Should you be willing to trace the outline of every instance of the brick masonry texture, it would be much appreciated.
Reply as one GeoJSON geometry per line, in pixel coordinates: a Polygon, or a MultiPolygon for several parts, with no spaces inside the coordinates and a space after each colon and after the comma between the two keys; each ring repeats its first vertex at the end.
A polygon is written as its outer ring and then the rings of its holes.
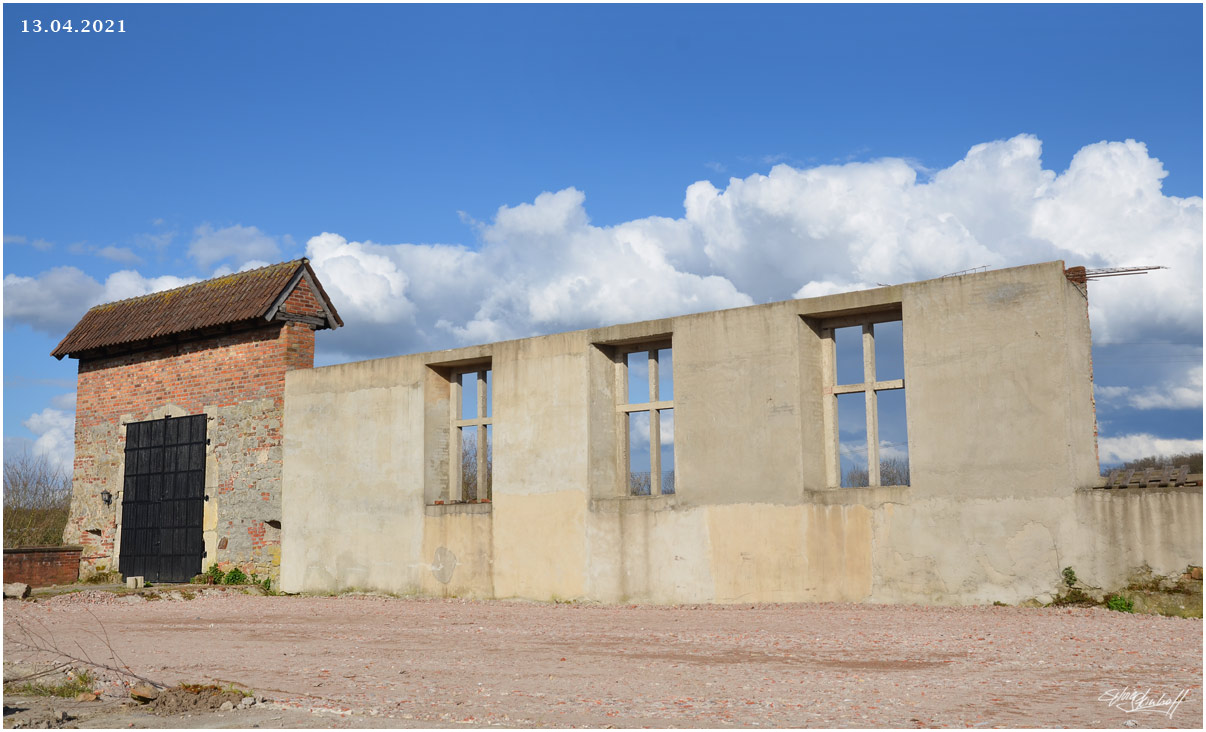
{"type": "MultiPolygon", "coordinates": [[[[275,322],[249,330],[102,358],[82,359],[79,364],[72,513],[64,533],[65,542],[84,546],[79,569],[83,577],[120,566],[120,518],[124,471],[125,424],[168,416],[208,414],[205,517],[203,527],[207,554],[197,572],[215,562],[227,569],[235,564],[248,573],[278,576],[281,508],[282,415],[285,371],[312,367],[315,335],[311,325],[294,322],[275,322]],[[99,496],[107,489],[115,498],[107,507],[99,496]]],[[[303,279],[281,308],[290,314],[321,315],[321,307],[303,279]]]]}
{"type": "Polygon", "coordinates": [[[78,578],[79,573],[81,549],[77,547],[57,547],[31,550],[15,549],[4,550],[3,575],[5,583],[21,582],[34,587],[43,587],[62,584],[70,584],[78,578]]]}

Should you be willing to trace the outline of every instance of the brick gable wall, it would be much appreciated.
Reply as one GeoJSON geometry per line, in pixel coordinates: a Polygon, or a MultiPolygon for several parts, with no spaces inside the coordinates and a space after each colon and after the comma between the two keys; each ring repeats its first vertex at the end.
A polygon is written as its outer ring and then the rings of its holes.
{"type": "Polygon", "coordinates": [[[289,313],[323,317],[324,311],[316,295],[310,287],[306,279],[302,278],[284,303],[282,309],[289,313]]]}
{"type": "MultiPolygon", "coordinates": [[[[82,545],[81,576],[120,567],[120,518],[124,471],[125,423],[205,413],[209,418],[206,457],[206,495],[203,526],[207,554],[201,564],[239,565],[245,572],[273,576],[278,575],[281,508],[280,484],[283,399],[286,370],[312,367],[315,332],[309,324],[277,322],[250,330],[104,358],[80,360],[78,380],[72,513],[63,537],[67,543],[82,545]],[[106,489],[115,497],[107,507],[99,495],[106,489]]],[[[303,280],[286,302],[288,312],[322,310],[303,280]]]]}

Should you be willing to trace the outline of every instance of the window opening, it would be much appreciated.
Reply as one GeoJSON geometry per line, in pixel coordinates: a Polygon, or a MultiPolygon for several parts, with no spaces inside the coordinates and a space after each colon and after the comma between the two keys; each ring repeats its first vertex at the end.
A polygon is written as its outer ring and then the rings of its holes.
{"type": "Polygon", "coordinates": [[[633,404],[640,403],[646,403],[650,401],[649,376],[650,351],[638,351],[626,354],[627,372],[628,402],[633,404]]]}
{"type": "Polygon", "coordinates": [[[661,481],[661,489],[663,494],[675,494],[674,439],[674,409],[663,409],[658,411],[660,423],[661,481]]]}
{"type": "Polygon", "coordinates": [[[628,452],[629,456],[628,473],[628,494],[636,496],[651,496],[652,484],[650,442],[650,413],[646,411],[628,413],[628,452]]]}
{"type": "Polygon", "coordinates": [[[492,406],[491,369],[479,368],[454,374],[451,383],[452,393],[450,400],[452,410],[451,421],[451,461],[449,497],[452,502],[489,500],[492,496],[492,406]]]}
{"type": "Polygon", "coordinates": [[[673,442],[673,389],[672,354],[668,342],[624,347],[617,354],[617,409],[623,434],[620,443],[623,454],[620,461],[622,473],[626,478],[624,490],[628,496],[656,496],[675,493],[673,442]]]}
{"type": "Polygon", "coordinates": [[[878,409],[880,480],[881,485],[910,485],[909,474],[909,459],[907,433],[907,423],[905,417],[905,390],[898,390],[877,391],[878,409]]]}
{"type": "Polygon", "coordinates": [[[461,389],[461,407],[460,418],[465,419],[475,419],[478,415],[478,401],[477,388],[476,384],[478,376],[477,372],[467,372],[459,375],[458,379],[461,389]]]}
{"type": "Polygon", "coordinates": [[[862,330],[861,326],[834,328],[834,337],[837,365],[837,384],[862,383],[864,374],[864,368],[862,346],[862,330]]]}
{"type": "MultiPolygon", "coordinates": [[[[890,380],[903,379],[904,375],[903,362],[903,325],[901,321],[874,324],[874,331],[876,379],[881,380],[890,380]]],[[[880,392],[882,396],[888,392],[880,392]]]]}
{"type": "Polygon", "coordinates": [[[845,487],[867,486],[869,478],[867,468],[868,462],[867,437],[865,417],[865,398],[863,394],[849,394],[837,394],[839,435],[839,453],[841,485],[845,487]]]}
{"type": "Polygon", "coordinates": [[[826,470],[828,485],[835,486],[908,485],[909,478],[903,370],[903,329],[898,315],[887,319],[872,315],[839,319],[821,327],[824,375],[824,415],[826,430],[826,470]],[[883,331],[882,342],[876,331],[883,331]]]}
{"type": "Polygon", "coordinates": [[[665,401],[671,401],[674,399],[673,390],[672,365],[673,367],[672,349],[668,348],[662,348],[657,351],[658,369],[659,376],[658,393],[658,399],[665,401]]]}

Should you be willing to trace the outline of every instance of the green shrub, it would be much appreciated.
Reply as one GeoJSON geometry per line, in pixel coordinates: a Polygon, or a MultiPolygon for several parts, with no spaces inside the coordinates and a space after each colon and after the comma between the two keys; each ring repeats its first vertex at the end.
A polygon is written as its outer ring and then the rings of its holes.
{"type": "Polygon", "coordinates": [[[1134,611],[1133,601],[1121,595],[1110,595],[1106,601],[1106,607],[1111,610],[1120,612],[1133,613],[1134,611]]]}
{"type": "Polygon", "coordinates": [[[1062,570],[1063,579],[1066,586],[1072,588],[1077,583],[1078,579],[1072,567],[1067,567],[1062,570]]]}
{"type": "Polygon", "coordinates": [[[229,585],[239,585],[248,583],[249,579],[238,567],[234,567],[226,573],[225,577],[222,583],[229,585]]]}
{"type": "Polygon", "coordinates": [[[252,573],[250,579],[250,583],[260,586],[266,594],[273,594],[272,587],[271,578],[260,578],[257,573],[252,573]]]}
{"type": "Polygon", "coordinates": [[[225,574],[216,563],[211,565],[206,573],[212,580],[212,584],[221,584],[224,582],[225,574]]]}

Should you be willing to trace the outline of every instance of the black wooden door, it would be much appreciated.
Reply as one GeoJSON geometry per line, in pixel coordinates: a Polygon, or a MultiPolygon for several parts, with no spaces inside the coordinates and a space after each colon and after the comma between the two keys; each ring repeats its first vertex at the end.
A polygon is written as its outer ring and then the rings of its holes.
{"type": "Polygon", "coordinates": [[[120,555],[120,569],[124,576],[143,576],[151,582],[184,582],[201,572],[203,549],[202,526],[205,478],[206,414],[169,418],[127,424],[120,555]]]}

